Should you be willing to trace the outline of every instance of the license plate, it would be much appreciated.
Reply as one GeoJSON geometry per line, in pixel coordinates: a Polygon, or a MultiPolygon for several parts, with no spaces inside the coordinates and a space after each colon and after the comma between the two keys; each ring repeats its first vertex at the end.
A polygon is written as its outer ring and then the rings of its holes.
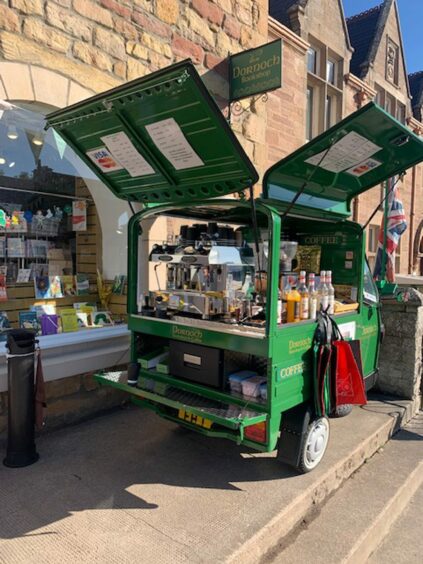
{"type": "Polygon", "coordinates": [[[189,412],[184,409],[179,409],[178,414],[178,418],[206,429],[210,429],[212,425],[212,421],[208,419],[198,415],[189,412]]]}

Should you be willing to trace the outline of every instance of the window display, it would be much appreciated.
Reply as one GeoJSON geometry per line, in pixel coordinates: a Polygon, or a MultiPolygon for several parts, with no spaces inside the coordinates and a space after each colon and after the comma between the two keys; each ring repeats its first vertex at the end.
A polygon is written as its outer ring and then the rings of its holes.
{"type": "MultiPolygon", "coordinates": [[[[104,315],[95,317],[85,313],[84,321],[74,307],[83,301],[93,304],[92,312],[97,312],[98,296],[95,292],[97,264],[97,228],[96,210],[85,181],[97,182],[90,171],[58,135],[52,130],[45,131],[45,120],[42,111],[33,111],[36,107],[21,107],[0,100],[0,298],[2,319],[7,320],[8,326],[34,328],[38,334],[47,335],[67,331],[110,325],[113,321],[103,307],[99,308],[104,315]],[[12,127],[14,136],[8,135],[12,127]]],[[[1,328],[7,328],[5,320],[1,328]]]]}

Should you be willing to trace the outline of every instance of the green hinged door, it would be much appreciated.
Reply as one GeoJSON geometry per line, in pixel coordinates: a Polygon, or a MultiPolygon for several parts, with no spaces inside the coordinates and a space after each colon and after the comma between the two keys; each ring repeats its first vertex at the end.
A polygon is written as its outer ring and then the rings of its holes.
{"type": "Polygon", "coordinates": [[[50,114],[46,117],[48,125],[53,127],[110,190],[119,198],[148,203],[180,203],[216,197],[239,191],[256,182],[258,175],[191,62],[184,61],[50,114]]]}
{"type": "Polygon", "coordinates": [[[423,161],[423,140],[416,135],[374,103],[371,102],[274,165],[267,171],[263,182],[265,198],[290,202],[306,182],[303,194],[296,200],[299,205],[347,217],[350,213],[350,204],[352,199],[363,192],[423,161]]]}

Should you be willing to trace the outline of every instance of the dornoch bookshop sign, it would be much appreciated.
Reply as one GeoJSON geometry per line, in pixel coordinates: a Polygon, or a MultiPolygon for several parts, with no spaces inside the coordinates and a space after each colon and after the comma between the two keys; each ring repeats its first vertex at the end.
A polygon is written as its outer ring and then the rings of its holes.
{"type": "Polygon", "coordinates": [[[282,41],[279,39],[268,44],[234,55],[230,57],[229,73],[230,91],[230,101],[235,101],[250,96],[271,90],[281,87],[282,77],[282,54],[281,49],[282,41]]]}

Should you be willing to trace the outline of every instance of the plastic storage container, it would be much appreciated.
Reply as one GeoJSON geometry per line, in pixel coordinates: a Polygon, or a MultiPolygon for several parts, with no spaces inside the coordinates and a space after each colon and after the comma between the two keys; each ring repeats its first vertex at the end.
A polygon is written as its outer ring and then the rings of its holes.
{"type": "Polygon", "coordinates": [[[242,388],[242,383],[246,380],[253,377],[258,377],[257,373],[249,370],[243,370],[245,371],[240,371],[233,374],[229,376],[229,384],[231,392],[242,394],[243,393],[242,388]]]}

